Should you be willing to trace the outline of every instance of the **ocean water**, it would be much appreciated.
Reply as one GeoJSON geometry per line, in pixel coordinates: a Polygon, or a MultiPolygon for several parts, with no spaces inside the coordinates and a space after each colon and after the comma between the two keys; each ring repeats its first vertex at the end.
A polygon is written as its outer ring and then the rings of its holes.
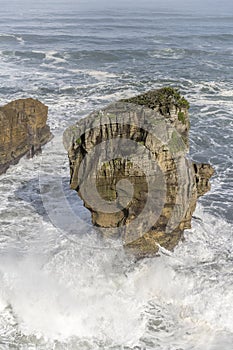
{"type": "Polygon", "coordinates": [[[233,216],[232,212],[233,194],[233,46],[233,14],[226,11],[213,14],[156,7],[146,8],[81,8],[60,2],[51,4],[44,2],[32,6],[27,2],[19,7],[16,1],[1,7],[0,26],[0,105],[18,98],[34,97],[49,106],[49,124],[55,137],[43,150],[43,154],[30,160],[24,159],[0,177],[0,350],[14,349],[121,350],[232,350],[233,338],[233,216]],[[90,224],[90,216],[75,193],[69,189],[69,164],[62,140],[64,129],[91,112],[119,99],[162,86],[175,86],[191,103],[190,157],[196,161],[211,163],[215,169],[211,191],[200,199],[192,223],[192,229],[185,231],[185,241],[180,243],[173,253],[161,250],[158,257],[135,262],[125,254],[120,242],[100,239],[90,224]]]}

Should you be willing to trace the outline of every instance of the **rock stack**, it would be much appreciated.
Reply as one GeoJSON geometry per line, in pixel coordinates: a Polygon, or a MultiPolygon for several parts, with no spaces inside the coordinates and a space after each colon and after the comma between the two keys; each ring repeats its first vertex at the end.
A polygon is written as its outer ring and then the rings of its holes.
{"type": "Polygon", "coordinates": [[[169,87],[151,91],[141,95],[114,103],[101,110],[91,114],[66,130],[64,134],[64,143],[69,155],[71,179],[71,188],[77,191],[86,206],[91,212],[93,224],[99,227],[103,234],[122,238],[124,246],[133,251],[137,256],[141,257],[155,254],[161,246],[171,251],[182,237],[184,230],[191,227],[191,219],[196,206],[197,198],[207,192],[210,188],[209,180],[213,173],[212,167],[208,164],[195,164],[186,157],[189,150],[189,129],[190,125],[188,112],[189,104],[175,89],[169,87]]]}
{"type": "Polygon", "coordinates": [[[52,137],[49,126],[45,123],[47,122],[48,107],[43,104],[39,101],[31,98],[21,99],[9,103],[4,106],[0,107],[0,174],[4,173],[11,164],[16,164],[22,156],[27,155],[31,157],[41,150],[41,146],[48,142],[52,137]]]}

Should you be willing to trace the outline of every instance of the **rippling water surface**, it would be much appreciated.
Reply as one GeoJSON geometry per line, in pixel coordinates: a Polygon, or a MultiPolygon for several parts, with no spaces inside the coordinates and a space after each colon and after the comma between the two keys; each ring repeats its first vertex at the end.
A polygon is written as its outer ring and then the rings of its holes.
{"type": "Polygon", "coordinates": [[[81,10],[63,5],[32,8],[2,8],[0,20],[0,92],[1,104],[22,97],[35,97],[49,106],[49,123],[55,136],[52,142],[45,146],[42,155],[30,160],[23,159],[0,177],[1,212],[0,259],[0,349],[46,349],[119,350],[123,349],[204,350],[232,350],[233,338],[233,269],[233,217],[232,212],[233,146],[233,47],[233,17],[230,13],[225,15],[206,15],[164,10],[81,10]],[[191,124],[191,157],[197,161],[211,162],[215,169],[211,192],[200,199],[191,228],[185,232],[185,241],[180,243],[173,253],[161,252],[161,257],[140,261],[136,263],[126,256],[119,242],[100,241],[93,228],[85,229],[90,222],[89,215],[76,195],[69,188],[69,165],[62,141],[62,135],[65,128],[90,112],[122,97],[130,96],[150,89],[169,85],[179,88],[191,104],[190,114],[191,124]],[[68,215],[64,209],[64,202],[72,209],[68,215]]]}

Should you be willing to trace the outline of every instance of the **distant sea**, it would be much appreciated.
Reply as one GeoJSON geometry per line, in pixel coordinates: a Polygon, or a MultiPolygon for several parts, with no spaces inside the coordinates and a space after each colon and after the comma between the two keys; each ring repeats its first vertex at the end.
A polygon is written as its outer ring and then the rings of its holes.
{"type": "Polygon", "coordinates": [[[35,7],[2,7],[0,18],[0,105],[19,98],[34,97],[49,106],[48,122],[55,137],[43,150],[43,154],[30,160],[23,159],[0,178],[0,349],[81,350],[232,350],[233,338],[233,210],[233,13],[211,14],[153,7],[145,9],[137,7],[126,10],[122,8],[80,10],[76,7],[49,5],[45,2],[35,7]],[[180,243],[173,253],[161,252],[159,258],[146,259],[138,262],[131,261],[117,242],[101,242],[92,227],[85,233],[81,222],[90,223],[90,217],[79,198],[69,188],[69,163],[61,140],[64,129],[91,112],[119,99],[164,86],[177,87],[190,103],[190,157],[196,161],[211,163],[215,169],[211,191],[199,200],[190,230],[185,231],[185,241],[180,243]],[[68,220],[64,207],[65,200],[72,209],[75,216],[80,218],[80,224],[68,220]]]}

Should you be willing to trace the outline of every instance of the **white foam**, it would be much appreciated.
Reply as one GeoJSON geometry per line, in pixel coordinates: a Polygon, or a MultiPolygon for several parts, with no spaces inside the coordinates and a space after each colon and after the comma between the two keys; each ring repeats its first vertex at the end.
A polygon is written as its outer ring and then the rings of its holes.
{"type": "Polygon", "coordinates": [[[109,73],[111,72],[97,70],[83,69],[70,69],[70,72],[76,73],[80,73],[89,75],[95,78],[96,79],[101,81],[107,79],[111,79],[118,78],[118,75],[114,73],[109,73]]]}
{"type": "Polygon", "coordinates": [[[21,44],[19,45],[25,45],[25,43],[24,39],[20,36],[15,36],[16,40],[21,44]]]}
{"type": "Polygon", "coordinates": [[[2,295],[0,293],[0,313],[4,310],[7,305],[7,304],[2,295]]]}
{"type": "Polygon", "coordinates": [[[149,53],[150,56],[154,58],[163,59],[172,59],[176,60],[181,59],[183,58],[185,54],[185,50],[181,49],[167,48],[163,48],[165,49],[159,49],[149,53]]]}
{"type": "Polygon", "coordinates": [[[142,305],[134,297],[135,290],[130,280],[124,275],[115,275],[111,268],[111,253],[107,257],[97,252],[97,257],[91,258],[84,263],[79,257],[80,251],[70,247],[71,251],[65,251],[56,256],[54,261],[50,261],[48,267],[42,267],[43,259],[39,256],[29,256],[22,260],[12,257],[7,260],[1,260],[1,269],[5,270],[6,279],[0,282],[7,293],[10,304],[19,323],[19,330],[26,335],[33,334],[47,338],[63,340],[72,336],[90,339],[94,338],[115,340],[115,342],[125,344],[135,342],[135,328],[138,332],[143,325],[141,318],[142,305]],[[91,263],[96,263],[98,258],[99,267],[91,263]],[[105,270],[109,270],[109,275],[105,270]]]}
{"type": "Polygon", "coordinates": [[[0,37],[5,38],[12,38],[19,42],[22,46],[23,44],[24,46],[25,42],[21,36],[19,36],[12,34],[0,33],[0,37]]]}
{"type": "Polygon", "coordinates": [[[193,86],[194,94],[193,94],[189,96],[189,100],[195,105],[208,106],[213,106],[219,108],[223,108],[227,110],[228,111],[232,111],[232,103],[231,99],[227,100],[228,99],[224,99],[224,97],[232,97],[232,90],[233,86],[229,82],[203,81],[198,83],[197,83],[193,86]],[[213,99],[213,95],[217,97],[217,99],[213,99]],[[198,100],[197,98],[198,95],[198,100]]]}
{"type": "Polygon", "coordinates": [[[52,60],[53,64],[58,64],[67,62],[65,61],[67,60],[63,57],[61,57],[55,56],[59,53],[57,51],[51,50],[50,51],[46,51],[44,52],[45,54],[45,58],[44,60],[47,64],[47,62],[51,62],[52,60]]]}
{"type": "Polygon", "coordinates": [[[173,341],[179,340],[185,344],[198,344],[198,349],[206,350],[206,339],[217,342],[216,329],[221,339],[223,332],[233,333],[233,316],[229,311],[233,302],[233,292],[231,286],[231,263],[233,247],[231,225],[208,214],[199,206],[195,214],[199,218],[194,224],[194,229],[186,232],[186,242],[182,242],[173,253],[165,254],[161,253],[161,257],[142,261],[133,266],[120,248],[105,249],[104,245],[98,249],[92,250],[92,246],[99,244],[94,235],[77,238],[75,242],[61,236],[57,236],[57,231],[48,224],[44,226],[41,239],[31,246],[26,256],[22,257],[11,254],[1,260],[1,289],[7,297],[7,301],[2,298],[2,309],[9,303],[18,322],[18,330],[27,336],[34,335],[53,340],[66,341],[74,337],[91,341],[97,339],[119,345],[138,345],[148,331],[147,324],[152,316],[147,311],[149,303],[160,310],[153,315],[161,322],[166,319],[166,329],[156,333],[157,344],[163,344],[166,332],[173,335],[173,341]],[[190,332],[190,336],[186,339],[185,333],[190,332]]]}

